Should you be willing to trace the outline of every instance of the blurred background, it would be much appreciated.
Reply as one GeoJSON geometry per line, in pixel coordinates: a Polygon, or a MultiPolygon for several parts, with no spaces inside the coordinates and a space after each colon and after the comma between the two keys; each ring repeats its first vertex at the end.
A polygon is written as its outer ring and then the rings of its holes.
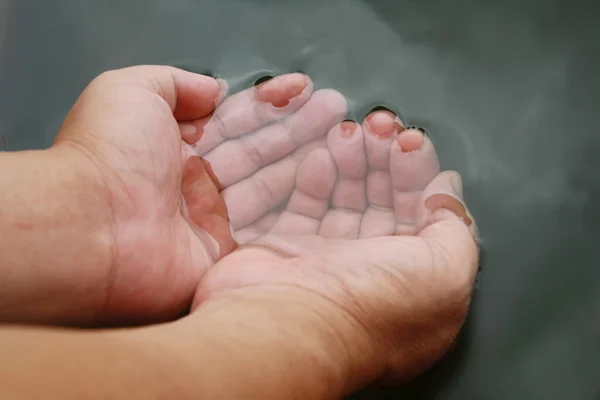
{"type": "Polygon", "coordinates": [[[49,147],[66,113],[89,81],[102,71],[137,64],[170,64],[197,72],[209,72],[228,80],[234,92],[250,86],[259,76],[302,70],[310,75],[318,88],[333,87],[350,99],[352,117],[360,120],[375,105],[384,105],[399,113],[406,124],[426,127],[436,145],[444,169],[457,169],[464,177],[466,198],[481,228],[483,253],[482,272],[471,315],[454,351],[433,370],[401,389],[370,389],[356,395],[355,399],[429,399],[492,400],[547,399],[600,400],[600,134],[597,121],[600,108],[600,3],[589,0],[459,0],[451,1],[375,0],[0,0],[0,138],[0,151],[49,147]]]}

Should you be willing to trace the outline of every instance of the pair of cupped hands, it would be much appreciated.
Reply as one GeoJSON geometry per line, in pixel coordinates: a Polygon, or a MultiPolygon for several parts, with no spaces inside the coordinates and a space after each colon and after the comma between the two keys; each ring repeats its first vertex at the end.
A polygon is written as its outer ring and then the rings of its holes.
{"type": "Polygon", "coordinates": [[[225,81],[169,67],[141,66],[103,73],[87,87],[66,118],[53,147],[74,155],[74,167],[89,170],[90,179],[97,179],[106,203],[107,240],[106,282],[97,283],[106,292],[102,308],[95,311],[97,324],[152,323],[175,319],[215,299],[257,291],[272,293],[273,301],[309,298],[311,305],[350,320],[364,340],[378,344],[390,376],[417,373],[431,365],[448,350],[466,318],[478,264],[475,222],[463,203],[461,177],[454,171],[441,172],[436,152],[429,138],[419,129],[406,127],[396,115],[384,109],[370,113],[361,124],[346,120],[347,104],[342,94],[330,89],[314,90],[310,77],[298,73],[279,76],[230,96],[225,81]]]}

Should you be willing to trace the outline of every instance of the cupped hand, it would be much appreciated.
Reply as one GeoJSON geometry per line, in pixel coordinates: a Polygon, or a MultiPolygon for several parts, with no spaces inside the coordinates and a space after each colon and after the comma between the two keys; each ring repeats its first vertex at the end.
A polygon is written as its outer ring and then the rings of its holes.
{"type": "MultiPolygon", "coordinates": [[[[198,288],[194,303],[196,307],[212,299],[248,291],[283,292],[300,292],[316,301],[315,311],[325,322],[321,328],[327,332],[334,331],[345,344],[359,377],[375,377],[396,382],[408,379],[428,368],[448,350],[466,317],[478,264],[477,231],[474,220],[464,204],[461,177],[454,171],[440,172],[438,157],[428,136],[421,129],[406,129],[396,115],[386,110],[369,114],[361,126],[349,120],[336,125],[328,133],[327,146],[314,149],[302,159],[298,168],[292,193],[283,210],[268,217],[247,243],[217,263],[205,276],[198,288]],[[355,354],[356,343],[369,343],[369,358],[365,361],[365,354],[355,354]],[[352,321],[353,330],[343,324],[334,325],[341,318],[352,321]]],[[[230,215],[240,211],[231,206],[230,215]]]]}
{"type": "Polygon", "coordinates": [[[190,141],[198,154],[208,161],[223,188],[222,195],[226,203],[232,227],[235,231],[235,238],[238,243],[243,244],[263,235],[271,222],[283,212],[285,204],[295,188],[297,168],[306,156],[314,149],[327,147],[326,138],[329,131],[344,118],[347,112],[347,100],[338,92],[331,89],[322,89],[314,92],[310,78],[302,74],[296,73],[281,76],[263,83],[254,88],[230,96],[208,117],[182,126],[182,132],[190,132],[190,141]]]}
{"type": "MultiPolygon", "coordinates": [[[[242,130],[255,129],[284,117],[289,118],[311,98],[313,84],[302,74],[285,75],[274,79],[272,84],[263,88],[252,88],[225,99],[228,85],[223,81],[169,67],[141,66],[103,73],[88,86],[69,113],[56,139],[54,147],[65,149],[91,168],[104,187],[111,233],[109,241],[110,263],[105,266],[106,282],[97,282],[105,299],[96,316],[97,324],[143,323],[171,319],[188,312],[197,283],[215,262],[236,247],[224,201],[219,193],[223,188],[215,178],[210,163],[197,155],[202,148],[194,145],[206,130],[202,146],[209,145],[211,152],[206,158],[214,160],[213,154],[230,151],[231,142],[224,143],[212,135],[221,132],[234,135],[242,130]],[[210,132],[213,121],[228,130],[210,132]],[[294,86],[299,79],[302,87],[294,86]]],[[[225,187],[235,187],[234,183],[253,173],[241,168],[232,175],[221,179],[225,187]]],[[[269,150],[264,153],[265,162],[296,150],[294,145],[273,156],[269,150]]],[[[240,149],[232,149],[228,156],[234,159],[240,159],[240,149]]]]}

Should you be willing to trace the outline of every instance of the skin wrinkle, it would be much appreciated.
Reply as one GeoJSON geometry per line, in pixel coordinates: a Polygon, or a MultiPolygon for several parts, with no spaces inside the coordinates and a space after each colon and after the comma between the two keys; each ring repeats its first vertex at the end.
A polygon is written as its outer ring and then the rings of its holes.
{"type": "MultiPolygon", "coordinates": [[[[242,394],[244,375],[268,390],[277,390],[276,379],[261,382],[261,364],[285,382],[281,390],[294,388],[300,398],[302,388],[324,394],[342,380],[358,385],[368,374],[395,374],[404,378],[428,367],[443,355],[449,337],[454,337],[461,326],[469,296],[463,292],[469,275],[454,268],[471,268],[470,253],[447,261],[448,243],[440,240],[460,234],[457,246],[464,246],[466,231],[453,229],[456,222],[438,222],[420,238],[392,236],[346,241],[344,220],[333,221],[337,228],[328,233],[337,238],[299,237],[299,232],[266,237],[262,252],[246,247],[222,259],[214,269],[211,260],[203,260],[207,247],[196,236],[196,223],[221,239],[224,224],[222,211],[216,210],[216,182],[210,172],[211,166],[200,158],[186,170],[180,159],[183,152],[172,139],[179,131],[164,133],[174,125],[164,103],[158,104],[155,96],[131,88],[123,96],[136,99],[145,94],[151,104],[128,115],[111,102],[111,111],[126,121],[122,125],[112,120],[100,124],[112,146],[124,148],[121,152],[105,145],[99,154],[94,154],[95,139],[83,139],[97,168],[114,167],[101,172],[111,214],[109,224],[117,252],[109,267],[118,261],[120,269],[109,280],[103,312],[122,320],[129,317],[118,313],[142,313],[145,308],[151,318],[171,318],[190,302],[196,315],[158,329],[157,344],[178,347],[178,359],[162,371],[181,370],[181,362],[188,368],[174,381],[198,392],[210,393],[211,380],[223,393],[234,390],[213,377],[238,371],[242,394]],[[213,320],[216,324],[205,324],[204,301],[218,298],[239,300],[238,314],[225,312],[213,320]],[[188,321],[194,320],[209,339],[231,347],[229,357],[208,347],[188,321]],[[268,316],[253,331],[239,332],[250,326],[252,311],[268,316]],[[246,350],[236,357],[236,337],[246,350]],[[284,258],[271,250],[278,246],[288,251],[284,258]],[[195,219],[184,219],[187,205],[195,219]],[[221,335],[219,322],[230,330],[221,335]],[[179,181],[174,171],[185,170],[179,181]],[[167,142],[169,153],[159,153],[167,142]],[[157,145],[152,155],[145,147],[157,145]],[[269,339],[273,331],[280,341],[269,339]],[[114,173],[120,180],[108,180],[114,173]],[[348,368],[357,373],[348,377],[348,368]],[[177,323],[184,328],[171,330],[177,323]],[[121,140],[132,134],[133,140],[121,140]]],[[[255,220],[242,228],[259,230],[269,224],[269,211],[275,207],[274,202],[292,194],[292,173],[296,174],[295,188],[317,193],[328,192],[331,200],[330,180],[314,180],[314,173],[301,174],[300,155],[309,156],[308,148],[288,154],[289,159],[260,174],[244,176],[243,191],[224,192],[241,201],[241,220],[255,220]],[[266,212],[255,217],[251,208],[262,206],[266,212]]],[[[352,197],[367,194],[350,180],[339,185],[340,216],[350,215],[359,232],[369,235],[366,216],[347,206],[352,197]]],[[[181,106],[177,113],[188,115],[191,107],[185,103],[205,96],[199,88],[196,96],[190,94],[188,78],[182,77],[181,106]]],[[[221,114],[221,130],[229,127],[248,135],[248,129],[235,109],[232,114],[221,114]]],[[[234,167],[244,144],[255,144],[254,151],[262,149],[260,141],[223,147],[223,152],[233,157],[227,168],[234,167]]],[[[394,202],[384,215],[370,215],[371,221],[380,222],[386,232],[390,221],[399,221],[394,202]]],[[[327,108],[315,113],[309,129],[295,132],[298,140],[315,133],[327,108]]],[[[419,152],[397,161],[398,176],[405,176],[419,152]]],[[[286,118],[287,110],[274,110],[268,106],[254,110],[270,119],[286,118]]],[[[421,183],[425,194],[448,190],[448,183],[443,179],[435,184],[421,183]]],[[[69,130],[76,131],[82,124],[81,117],[94,116],[84,109],[69,130]]],[[[355,147],[340,152],[357,167],[355,147]]],[[[431,216],[422,207],[424,198],[419,198],[419,208],[411,211],[417,217],[431,216]]],[[[385,142],[379,141],[374,157],[384,159],[385,142]]],[[[390,180],[375,188],[385,198],[390,188],[390,180]]],[[[348,169],[340,161],[335,169],[336,180],[348,169]]],[[[218,143],[217,136],[232,136],[233,131],[222,131],[205,143],[218,143]]],[[[266,152],[254,154],[261,163],[275,157],[266,152]]],[[[158,87],[159,91],[177,83],[171,70],[171,80],[158,87]]],[[[453,217],[447,211],[435,214],[438,221],[453,217]]],[[[296,215],[300,229],[313,230],[296,215]]],[[[147,349],[147,355],[157,357],[156,345],[147,349]]],[[[281,144],[268,140],[269,152],[281,144]]],[[[99,93],[116,100],[120,93],[99,93]]],[[[415,181],[430,174],[415,172],[415,181]]],[[[97,107],[93,96],[85,103],[97,107]]],[[[275,225],[280,212],[272,212],[275,225]]],[[[297,202],[298,209],[312,204],[297,202]]],[[[97,202],[94,196],[80,198],[97,202]]],[[[256,114],[247,120],[254,125],[256,114]]],[[[130,338],[137,345],[139,336],[130,338]]],[[[424,172],[429,168],[412,168],[424,172]]],[[[413,207],[411,203],[397,207],[413,207]]],[[[64,357],[67,364],[73,357],[64,357]]]]}
{"type": "MultiPolygon", "coordinates": [[[[447,250],[446,248],[439,245],[435,242],[426,241],[425,243],[429,249],[429,251],[432,256],[432,266],[439,271],[443,271],[441,266],[448,267],[453,271],[463,271],[464,269],[462,266],[457,264],[455,255],[447,250]]],[[[453,273],[445,274],[458,279],[458,283],[457,287],[463,288],[465,285],[469,285],[471,281],[473,281],[475,276],[461,277],[459,274],[453,273]]]]}
{"type": "MultiPolygon", "coordinates": [[[[373,338],[372,332],[364,323],[345,307],[323,293],[310,287],[290,282],[283,282],[281,281],[268,284],[260,283],[246,285],[235,288],[229,288],[227,293],[210,292],[203,300],[204,303],[214,299],[216,300],[222,297],[226,298],[231,295],[238,295],[248,290],[252,290],[259,289],[268,292],[276,290],[290,291],[309,294],[312,297],[319,299],[335,309],[342,312],[343,317],[355,331],[360,338],[373,338]]],[[[340,333],[338,328],[331,324],[330,318],[323,316],[319,310],[311,307],[310,310],[321,319],[337,333],[333,337],[337,339],[348,352],[346,354],[353,354],[352,349],[357,346],[351,346],[343,338],[347,336],[340,333]]],[[[382,340],[375,338],[375,340],[367,340],[367,342],[374,343],[382,343],[382,340]]],[[[312,280],[312,276],[306,275],[305,277],[312,280]]],[[[383,350],[379,349],[373,349],[378,353],[383,350]]],[[[295,260],[291,258],[290,262],[295,264],[295,260]]],[[[302,271],[302,266],[295,270],[302,271]]],[[[380,355],[377,359],[383,359],[380,355]]]]}
{"type": "MultiPolygon", "coordinates": [[[[430,307],[434,307],[437,302],[447,305],[449,311],[458,310],[455,314],[457,318],[449,317],[449,321],[443,321],[443,314],[436,314],[435,318],[425,318],[421,321],[417,319],[413,322],[410,318],[410,314],[397,316],[397,319],[401,319],[402,323],[394,323],[388,326],[380,326],[387,334],[381,336],[381,341],[394,342],[394,333],[399,329],[405,329],[405,335],[415,344],[403,358],[404,364],[413,358],[418,365],[416,369],[422,369],[432,364],[435,357],[442,357],[437,353],[444,350],[446,346],[444,337],[454,336],[456,331],[453,320],[460,324],[461,307],[459,302],[455,304],[449,304],[444,297],[435,292],[438,285],[442,288],[444,284],[448,283],[448,271],[437,271],[435,267],[432,268],[434,253],[423,248],[425,243],[419,238],[412,240],[407,235],[400,238],[396,236],[397,240],[408,240],[411,244],[417,243],[420,250],[425,253],[425,258],[421,255],[417,256],[415,249],[407,249],[405,264],[409,267],[426,264],[426,271],[396,270],[394,262],[398,262],[397,258],[392,257],[387,259],[383,258],[387,264],[373,266],[376,277],[372,277],[373,281],[382,282],[387,282],[389,287],[381,289],[381,295],[373,299],[371,303],[365,303],[351,304],[354,297],[350,295],[356,292],[353,283],[366,294],[373,293],[367,288],[361,288],[361,283],[357,281],[361,276],[361,272],[354,266],[355,262],[350,261],[351,266],[342,265],[342,271],[338,273],[327,268],[333,265],[323,266],[323,272],[330,275],[331,279],[324,278],[323,274],[318,275],[313,283],[317,292],[324,292],[318,288],[333,284],[339,292],[329,294],[325,292],[337,304],[347,307],[348,312],[353,313],[359,321],[362,315],[365,319],[370,318],[373,310],[388,308],[398,304],[398,297],[402,300],[406,299],[407,303],[405,307],[412,308],[412,298],[419,298],[426,303],[421,309],[417,309],[416,312],[431,313],[430,307]],[[411,279],[418,279],[418,275],[423,293],[413,292],[411,279]],[[436,331],[437,323],[446,325],[436,331]],[[432,351],[422,350],[431,344],[432,351]],[[443,275],[434,275],[436,271],[443,275]],[[355,274],[347,276],[350,272],[355,274]],[[331,280],[330,284],[326,283],[331,280]]],[[[423,192],[432,181],[418,183],[419,189],[410,188],[410,191],[398,190],[389,192],[393,196],[399,191],[403,196],[417,195],[423,192]]],[[[395,202],[387,207],[379,207],[370,202],[372,209],[386,212],[393,219],[397,221],[398,217],[395,202]]],[[[417,157],[429,157],[431,149],[422,147],[403,160],[418,160],[417,157]]],[[[353,217],[358,215],[362,217],[362,213],[347,207],[338,207],[334,206],[329,208],[344,214],[353,217]]],[[[416,210],[416,198],[414,204],[410,203],[403,206],[407,211],[409,206],[412,214],[417,215],[421,210],[416,210]]],[[[367,157],[374,155],[378,157],[385,152],[376,150],[367,153],[367,157]]],[[[447,190],[447,183],[442,181],[439,189],[435,187],[431,190],[447,190]]],[[[390,172],[388,165],[384,166],[376,164],[386,174],[390,172]]],[[[344,169],[337,166],[336,173],[337,181],[344,169]]],[[[399,168],[411,168],[400,159],[399,168]]],[[[316,271],[312,270],[303,271],[305,276],[309,276],[316,271]]],[[[399,130],[403,129],[401,125],[394,123],[394,129],[399,130]]],[[[389,246],[396,246],[398,242],[388,241],[389,246]]],[[[363,225],[359,224],[360,233],[363,233],[363,225]]],[[[396,142],[390,142],[389,146],[396,145],[396,142]]],[[[306,215],[302,211],[296,215],[306,215]]],[[[376,321],[378,325],[384,321],[376,321]]],[[[345,196],[340,192],[341,199],[345,196]]],[[[440,215],[441,219],[447,215],[440,215]]],[[[406,224],[411,227],[414,224],[406,224]]],[[[396,154],[391,157],[398,157],[396,154]]],[[[437,157],[434,153],[432,157],[437,157]]],[[[347,184],[355,183],[351,181],[347,184]]],[[[369,277],[364,280],[369,281],[369,277]]]]}
{"type": "MultiPolygon", "coordinates": [[[[227,129],[225,124],[223,120],[219,115],[218,112],[214,112],[211,118],[210,117],[210,122],[214,122],[216,125],[215,133],[219,136],[220,141],[223,142],[229,139],[226,135],[227,129]]],[[[212,149],[207,152],[210,153],[213,149],[212,149]]]]}
{"type": "Polygon", "coordinates": [[[268,205],[274,203],[274,197],[272,191],[267,183],[265,183],[258,175],[254,175],[250,178],[252,183],[252,184],[256,190],[256,193],[263,204],[263,210],[267,211],[270,207],[268,205]]]}
{"type": "MultiPolygon", "coordinates": [[[[118,266],[114,263],[120,255],[120,250],[116,244],[119,233],[118,227],[111,223],[111,232],[112,236],[111,241],[111,251],[112,259],[109,268],[107,268],[107,275],[105,293],[103,305],[99,306],[99,311],[95,314],[105,314],[114,296],[113,294],[116,283],[117,275],[116,270],[118,266]]],[[[139,209],[134,203],[135,196],[129,191],[123,181],[119,180],[121,189],[121,195],[125,194],[129,204],[133,204],[133,210],[139,209]]],[[[112,221],[114,221],[114,200],[117,196],[114,191],[109,191],[108,195],[112,216],[112,221]]],[[[69,143],[74,143],[84,154],[88,153],[85,146],[80,146],[68,137],[69,143]]],[[[174,260],[172,256],[168,266],[166,266],[167,270],[173,270],[174,260]]],[[[107,187],[107,181],[116,182],[115,179],[109,179],[103,176],[102,177],[105,187],[107,187]]],[[[92,161],[96,159],[90,152],[86,158],[92,161]]],[[[172,213],[177,214],[177,209],[175,206],[172,213]]],[[[104,170],[108,170],[97,167],[99,171],[104,170]]],[[[172,236],[172,232],[168,235],[172,236]]]]}
{"type": "MultiPolygon", "coordinates": [[[[279,123],[278,123],[286,134],[286,135],[294,145],[294,146],[298,147],[311,141],[311,140],[307,141],[306,143],[302,143],[296,140],[295,136],[293,133],[293,129],[294,125],[290,123],[290,118],[286,117],[279,123]]],[[[318,135],[317,138],[323,136],[325,135],[318,135]]]]}
{"type": "Polygon", "coordinates": [[[249,142],[248,136],[243,136],[239,139],[239,143],[243,145],[244,150],[243,153],[251,163],[254,170],[259,170],[261,166],[266,164],[265,160],[262,159],[260,152],[254,145],[249,142]]]}
{"type": "MultiPolygon", "coordinates": [[[[405,279],[406,272],[411,270],[399,270],[392,266],[379,265],[377,272],[386,276],[379,280],[387,282],[408,282],[412,279],[405,279]]],[[[343,280],[347,282],[343,287],[350,288],[354,285],[346,279],[351,275],[348,275],[349,272],[360,269],[358,267],[354,266],[343,270],[344,275],[338,276],[336,274],[332,276],[337,279],[344,278],[343,280]]],[[[411,293],[411,285],[406,284],[401,287],[396,286],[392,286],[391,289],[402,294],[411,293]]],[[[423,264],[427,265],[427,260],[420,260],[422,261],[419,265],[423,264]]],[[[354,293],[355,289],[349,289],[347,293],[354,293]]],[[[362,304],[357,304],[358,308],[362,308],[362,304]]],[[[390,245],[393,245],[393,241],[390,241],[390,245]]],[[[326,267],[321,269],[326,270],[326,267]]]]}

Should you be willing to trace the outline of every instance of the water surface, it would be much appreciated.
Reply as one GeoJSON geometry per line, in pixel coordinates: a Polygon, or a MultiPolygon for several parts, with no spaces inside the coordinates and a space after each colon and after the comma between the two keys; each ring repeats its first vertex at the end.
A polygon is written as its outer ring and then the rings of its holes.
{"type": "Polygon", "coordinates": [[[272,0],[173,0],[87,1],[1,0],[0,5],[0,133],[10,151],[49,146],[65,114],[90,79],[106,69],[144,63],[173,64],[196,71],[210,71],[230,81],[233,91],[247,87],[263,74],[303,70],[313,78],[317,87],[333,87],[351,99],[352,116],[360,120],[373,105],[383,103],[397,111],[408,124],[426,126],[436,145],[444,168],[460,170],[465,180],[466,197],[483,233],[484,267],[472,314],[456,351],[432,372],[405,388],[392,391],[367,391],[356,398],[459,399],[550,399],[591,400],[600,395],[600,227],[599,199],[600,143],[596,119],[600,101],[598,5],[591,1],[528,0],[483,1],[335,0],[276,1],[272,0]]]}

